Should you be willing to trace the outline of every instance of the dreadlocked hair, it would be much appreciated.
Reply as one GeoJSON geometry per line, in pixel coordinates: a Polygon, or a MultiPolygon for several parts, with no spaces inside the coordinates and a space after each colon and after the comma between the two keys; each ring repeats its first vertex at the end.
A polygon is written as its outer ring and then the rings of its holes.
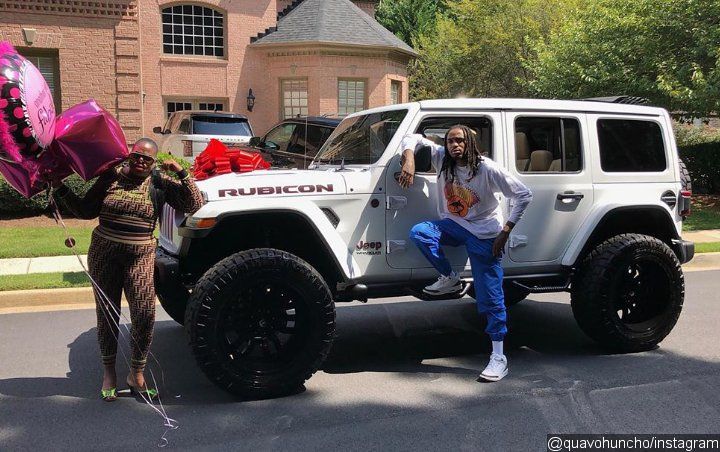
{"type": "Polygon", "coordinates": [[[444,174],[446,182],[452,182],[455,178],[455,170],[457,163],[450,154],[447,140],[451,130],[460,129],[463,133],[465,141],[465,154],[470,172],[469,181],[474,178],[478,171],[479,165],[483,160],[481,151],[474,137],[474,134],[470,128],[461,124],[456,124],[449,128],[445,136],[445,147],[446,151],[442,163],[440,174],[444,174]]]}

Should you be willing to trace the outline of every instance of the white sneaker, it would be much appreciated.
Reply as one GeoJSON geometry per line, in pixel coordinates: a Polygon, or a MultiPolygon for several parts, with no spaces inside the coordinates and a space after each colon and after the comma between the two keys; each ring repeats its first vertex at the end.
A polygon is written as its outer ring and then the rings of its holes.
{"type": "Polygon", "coordinates": [[[436,282],[424,288],[425,293],[433,295],[440,295],[458,292],[462,289],[462,283],[457,274],[454,272],[447,276],[441,275],[436,282]]]}
{"type": "Polygon", "coordinates": [[[477,381],[484,381],[493,382],[498,381],[505,377],[508,373],[507,358],[492,352],[489,362],[487,366],[478,377],[477,381]]]}

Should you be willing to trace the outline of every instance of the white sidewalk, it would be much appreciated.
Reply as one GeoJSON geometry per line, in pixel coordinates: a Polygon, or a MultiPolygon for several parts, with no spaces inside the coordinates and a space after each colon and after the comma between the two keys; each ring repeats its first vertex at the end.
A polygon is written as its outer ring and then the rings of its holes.
{"type": "MultiPolygon", "coordinates": [[[[33,258],[22,258],[0,259],[0,276],[11,275],[18,275],[36,273],[76,272],[81,272],[83,269],[75,255],[70,256],[41,257],[33,258]]],[[[87,266],[87,255],[82,255],[81,258],[84,265],[87,266]]]]}

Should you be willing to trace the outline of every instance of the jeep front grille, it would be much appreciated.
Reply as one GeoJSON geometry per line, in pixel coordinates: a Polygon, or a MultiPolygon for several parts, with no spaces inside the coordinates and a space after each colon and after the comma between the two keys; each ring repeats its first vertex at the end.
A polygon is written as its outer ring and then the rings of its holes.
{"type": "Polygon", "coordinates": [[[173,235],[174,223],[175,211],[170,205],[166,203],[163,207],[161,221],[161,226],[160,233],[162,237],[172,244],[173,241],[173,235]]]}

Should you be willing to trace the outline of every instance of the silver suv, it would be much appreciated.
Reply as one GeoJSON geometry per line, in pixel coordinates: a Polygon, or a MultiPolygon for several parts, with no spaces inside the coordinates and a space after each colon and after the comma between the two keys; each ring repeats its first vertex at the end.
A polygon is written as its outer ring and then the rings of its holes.
{"type": "MultiPolygon", "coordinates": [[[[291,393],[317,370],[329,352],[335,332],[335,303],[403,295],[427,298],[420,290],[438,275],[408,238],[409,229],[418,222],[436,217],[436,171],[430,167],[429,148],[417,153],[415,183],[403,190],[395,179],[400,170],[401,139],[415,132],[440,141],[453,123],[470,126],[486,154],[524,182],[533,191],[533,201],[511,235],[504,258],[506,303],[512,305],[534,292],[571,292],[573,313],[583,331],[608,348],[628,352],[651,349],[674,328],[684,301],[684,280],[681,264],[693,258],[694,245],[681,238],[682,219],[689,213],[689,180],[681,168],[669,114],[661,108],[607,102],[512,99],[453,99],[395,105],[356,113],[344,119],[325,143],[308,170],[272,170],[219,176],[198,183],[209,201],[189,219],[165,209],[157,261],[158,294],[165,309],[178,321],[185,324],[199,366],[215,384],[249,399],[291,393]]],[[[445,251],[467,284],[449,299],[473,294],[469,260],[461,247],[445,251]]],[[[510,202],[496,194],[507,216],[510,202]]]]}

